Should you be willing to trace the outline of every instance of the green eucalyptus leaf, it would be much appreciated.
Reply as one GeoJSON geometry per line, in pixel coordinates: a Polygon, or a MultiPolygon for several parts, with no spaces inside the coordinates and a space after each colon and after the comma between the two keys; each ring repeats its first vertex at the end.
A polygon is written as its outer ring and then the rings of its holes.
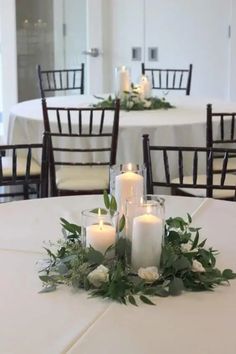
{"type": "Polygon", "coordinates": [[[110,202],[108,192],[105,190],[104,189],[103,195],[104,203],[106,208],[109,209],[110,209],[110,202]]]}
{"type": "Polygon", "coordinates": [[[155,303],[154,303],[147,297],[143,295],[140,295],[139,297],[142,302],[149,305],[155,305],[155,303]]]}
{"type": "Polygon", "coordinates": [[[191,250],[195,249],[197,247],[199,240],[199,233],[197,230],[196,235],[192,244],[191,250]]]}
{"type": "Polygon", "coordinates": [[[99,265],[103,263],[104,259],[104,255],[100,252],[91,247],[88,250],[87,256],[88,260],[88,263],[91,264],[95,264],[99,265]]]}
{"type": "Polygon", "coordinates": [[[128,299],[129,301],[132,305],[137,306],[136,300],[135,300],[134,296],[130,295],[129,294],[128,299]]]}
{"type": "Polygon", "coordinates": [[[43,287],[39,292],[40,294],[45,293],[47,293],[52,292],[56,290],[56,285],[50,285],[43,287]]]}
{"type": "Polygon", "coordinates": [[[122,232],[125,226],[125,217],[123,214],[121,218],[119,221],[119,232],[122,232]]]}
{"type": "Polygon", "coordinates": [[[94,208],[96,209],[92,209],[91,212],[96,214],[107,215],[107,210],[102,208],[94,208]]]}
{"type": "Polygon", "coordinates": [[[226,269],[222,272],[222,276],[226,279],[228,280],[232,279],[235,279],[236,277],[236,273],[235,273],[230,269],[226,269]]]}
{"type": "Polygon", "coordinates": [[[174,296],[178,295],[182,294],[181,293],[184,289],[184,284],[182,279],[180,278],[174,277],[170,282],[169,287],[169,291],[170,295],[174,296]]]}
{"type": "Polygon", "coordinates": [[[117,210],[117,205],[116,200],[114,196],[111,196],[110,207],[110,211],[116,212],[117,210]]]}

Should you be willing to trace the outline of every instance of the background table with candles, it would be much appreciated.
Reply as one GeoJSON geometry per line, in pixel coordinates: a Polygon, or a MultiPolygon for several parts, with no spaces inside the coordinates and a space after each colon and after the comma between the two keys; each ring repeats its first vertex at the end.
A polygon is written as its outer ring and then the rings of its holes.
{"type": "MultiPolygon", "coordinates": [[[[38,278],[36,263],[45,254],[43,247],[48,240],[55,241],[61,236],[61,227],[59,217],[63,217],[72,222],[81,224],[81,210],[90,208],[103,207],[102,196],[74,196],[15,202],[0,205],[1,225],[0,252],[0,271],[1,281],[0,304],[0,331],[1,335],[0,346],[0,353],[49,354],[68,353],[93,354],[91,353],[138,354],[174,353],[179,354],[235,354],[236,340],[235,336],[236,314],[235,300],[236,296],[236,281],[232,281],[230,286],[217,287],[214,292],[186,293],[179,297],[155,298],[156,307],[142,304],[137,308],[131,305],[126,306],[98,298],[90,299],[85,291],[76,291],[63,286],[53,293],[39,294],[41,283],[38,278]]],[[[166,216],[185,216],[187,212],[193,216],[193,226],[201,226],[201,239],[208,238],[207,244],[219,250],[218,265],[221,269],[227,267],[236,270],[236,245],[235,232],[236,226],[235,203],[206,199],[166,196],[166,216]]]]}
{"type": "MultiPolygon", "coordinates": [[[[236,103],[223,101],[219,101],[212,99],[201,99],[193,98],[188,96],[178,97],[167,95],[166,99],[170,101],[176,107],[171,109],[165,110],[125,111],[120,111],[120,124],[117,157],[117,163],[141,163],[143,159],[142,154],[142,134],[149,134],[151,143],[161,145],[170,145],[205,146],[206,142],[206,103],[213,103],[213,111],[223,111],[228,112],[236,111],[236,103]]],[[[12,107],[9,122],[9,130],[8,143],[30,143],[41,142],[43,130],[43,119],[41,103],[40,99],[20,103],[12,107]]],[[[99,101],[93,96],[85,95],[75,96],[60,96],[48,98],[48,106],[69,107],[85,107],[99,101]]],[[[52,130],[55,130],[56,122],[56,116],[52,123],[52,130]]],[[[177,168],[177,160],[173,166],[177,168]]]]}

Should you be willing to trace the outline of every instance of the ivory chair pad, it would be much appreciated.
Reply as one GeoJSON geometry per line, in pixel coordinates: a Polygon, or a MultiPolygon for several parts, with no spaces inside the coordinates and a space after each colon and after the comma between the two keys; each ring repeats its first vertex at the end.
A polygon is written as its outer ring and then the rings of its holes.
{"type": "MultiPolygon", "coordinates": [[[[2,166],[3,176],[6,177],[11,177],[12,175],[12,157],[2,157],[2,166]]],[[[23,157],[17,157],[17,162],[16,175],[19,176],[25,176],[26,169],[27,159],[23,157]]],[[[30,175],[39,175],[41,172],[41,168],[39,164],[33,159],[31,160],[30,171],[30,175]]]]}
{"type": "MultiPolygon", "coordinates": [[[[213,190],[213,198],[220,199],[234,198],[235,190],[214,189],[216,190],[213,190]]],[[[206,197],[206,190],[204,189],[192,188],[180,188],[176,187],[180,190],[189,194],[193,195],[197,197],[206,197]]],[[[225,181],[225,185],[235,185],[236,187],[236,175],[231,174],[227,174],[225,181]]],[[[201,184],[205,184],[206,182],[206,175],[198,175],[197,182],[197,183],[201,184]]],[[[221,176],[220,174],[214,174],[213,179],[213,183],[217,185],[219,185],[221,176]]],[[[188,184],[192,184],[193,178],[192,176],[184,176],[183,181],[184,183],[188,184]]],[[[179,183],[179,178],[178,178],[171,180],[171,183],[179,183]]]]}
{"type": "MultiPolygon", "coordinates": [[[[222,170],[223,162],[223,158],[214,158],[213,163],[213,169],[215,170],[220,171],[222,170]]],[[[232,169],[236,170],[236,157],[233,157],[228,159],[227,168],[229,170],[234,170],[232,169]]]]}
{"type": "Polygon", "coordinates": [[[68,166],[60,168],[56,172],[56,184],[58,189],[63,190],[90,190],[107,189],[109,185],[109,166],[68,166]]]}

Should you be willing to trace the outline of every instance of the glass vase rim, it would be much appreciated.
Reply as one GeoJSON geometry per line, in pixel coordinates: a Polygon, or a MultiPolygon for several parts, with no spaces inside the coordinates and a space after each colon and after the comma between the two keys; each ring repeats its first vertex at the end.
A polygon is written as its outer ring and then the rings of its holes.
{"type": "Polygon", "coordinates": [[[111,165],[110,168],[111,170],[115,170],[119,169],[122,172],[133,172],[147,169],[145,164],[126,162],[128,163],[117,164],[111,165]],[[128,166],[131,165],[132,169],[129,169],[128,166]],[[134,169],[132,168],[135,167],[134,169]],[[125,167],[127,168],[124,168],[125,167]]]}
{"type": "Polygon", "coordinates": [[[98,217],[102,219],[103,218],[110,217],[112,219],[114,217],[119,217],[119,211],[113,211],[113,214],[111,215],[108,210],[104,209],[106,208],[99,207],[98,208],[94,208],[86,209],[82,210],[81,213],[82,216],[91,217],[98,217]],[[105,210],[108,212],[105,214],[99,214],[92,211],[94,210],[97,209],[105,210]]]}

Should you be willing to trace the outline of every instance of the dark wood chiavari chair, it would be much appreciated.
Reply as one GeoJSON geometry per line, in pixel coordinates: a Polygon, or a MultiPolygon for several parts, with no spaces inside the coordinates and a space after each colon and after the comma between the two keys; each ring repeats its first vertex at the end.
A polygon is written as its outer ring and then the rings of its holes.
{"type": "MultiPolygon", "coordinates": [[[[207,108],[207,123],[206,127],[207,147],[227,146],[231,148],[236,147],[236,127],[235,122],[236,112],[212,112],[212,105],[208,103],[207,108]]],[[[216,173],[221,171],[223,164],[223,157],[220,155],[215,155],[213,162],[213,169],[216,173]]],[[[232,155],[229,160],[227,168],[228,172],[236,172],[236,155],[232,155]]]]}
{"type": "Polygon", "coordinates": [[[25,199],[29,199],[30,194],[36,194],[37,197],[47,197],[47,168],[45,151],[42,144],[21,144],[17,145],[4,145],[0,146],[0,187],[3,187],[0,196],[2,198],[14,198],[22,196],[25,199]],[[43,161],[39,165],[33,157],[34,153],[39,153],[41,151],[43,161]],[[13,187],[17,187],[16,191],[13,191],[13,187]],[[22,191],[19,190],[18,186],[22,187],[22,191]],[[9,192],[5,189],[9,187],[9,192]]]}
{"type": "Polygon", "coordinates": [[[193,67],[191,63],[188,69],[170,69],[150,68],[146,68],[144,62],[141,65],[142,75],[148,75],[151,81],[152,87],[153,89],[162,90],[168,90],[166,91],[172,90],[185,91],[186,95],[190,95],[192,76],[192,71],[193,67]]]}
{"type": "Polygon", "coordinates": [[[85,194],[96,194],[101,193],[105,189],[109,189],[109,166],[116,163],[116,158],[119,124],[119,116],[120,102],[117,100],[114,108],[70,108],[48,107],[44,101],[44,116],[47,158],[50,172],[51,192],[52,196],[62,195],[85,194]],[[56,130],[51,128],[50,116],[52,113],[56,119],[56,130]]]}
{"type": "Polygon", "coordinates": [[[66,91],[77,90],[80,94],[84,94],[84,65],[82,62],[81,68],[73,69],[51,70],[42,70],[40,65],[37,66],[37,70],[39,81],[39,86],[42,99],[45,98],[46,93],[51,92],[62,91],[66,91]]]}
{"type": "Polygon", "coordinates": [[[167,187],[171,188],[171,194],[176,194],[192,196],[205,197],[230,200],[236,200],[236,176],[227,173],[227,165],[231,154],[236,154],[236,149],[197,147],[156,146],[149,144],[149,135],[143,135],[143,150],[144,162],[147,168],[147,192],[153,195],[154,187],[167,187]],[[222,168],[220,174],[213,174],[213,158],[215,153],[220,153],[224,155],[222,168]],[[154,172],[153,165],[154,160],[157,161],[158,174],[161,175],[161,169],[163,169],[163,177],[154,180],[153,176],[154,172]],[[185,175],[186,166],[191,163],[191,174],[185,175]],[[205,166],[203,175],[201,172],[201,165],[205,166]],[[155,153],[155,159],[151,156],[155,153]]]}

